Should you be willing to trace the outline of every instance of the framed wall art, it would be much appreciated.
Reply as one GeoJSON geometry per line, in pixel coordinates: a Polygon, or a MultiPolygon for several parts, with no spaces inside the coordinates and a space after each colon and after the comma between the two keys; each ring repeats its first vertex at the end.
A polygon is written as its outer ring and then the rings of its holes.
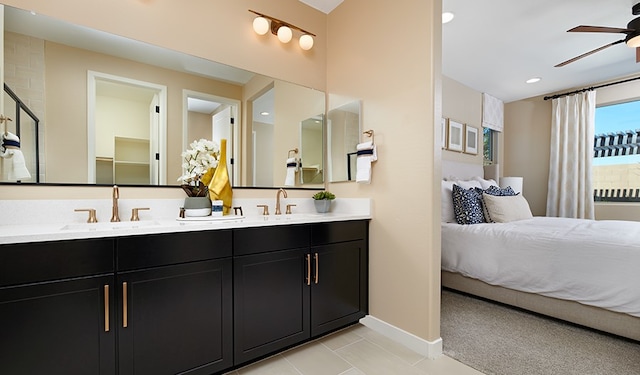
{"type": "Polygon", "coordinates": [[[453,151],[463,151],[463,145],[464,133],[463,135],[464,128],[463,124],[453,120],[449,119],[448,124],[448,138],[447,149],[453,151]]]}
{"type": "Polygon", "coordinates": [[[470,154],[478,154],[478,128],[469,125],[465,125],[465,145],[464,152],[470,154]]]}

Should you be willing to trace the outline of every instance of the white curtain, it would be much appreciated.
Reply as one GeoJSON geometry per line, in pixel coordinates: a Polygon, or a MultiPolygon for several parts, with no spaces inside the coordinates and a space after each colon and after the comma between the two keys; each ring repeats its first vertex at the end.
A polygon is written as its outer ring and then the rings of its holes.
{"type": "Polygon", "coordinates": [[[595,108],[596,96],[595,91],[589,91],[552,100],[552,123],[550,163],[546,216],[593,219],[594,213],[592,177],[592,167],[595,119],[595,108]]]}

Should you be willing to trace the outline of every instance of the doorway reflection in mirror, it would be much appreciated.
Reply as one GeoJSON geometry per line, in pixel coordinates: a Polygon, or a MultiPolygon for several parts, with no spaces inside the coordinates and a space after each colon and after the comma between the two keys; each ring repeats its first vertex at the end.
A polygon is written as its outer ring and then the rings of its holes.
{"type": "Polygon", "coordinates": [[[329,95],[330,108],[327,120],[328,136],[329,182],[355,181],[356,171],[356,148],[360,138],[361,128],[361,101],[334,95],[329,95]]]}

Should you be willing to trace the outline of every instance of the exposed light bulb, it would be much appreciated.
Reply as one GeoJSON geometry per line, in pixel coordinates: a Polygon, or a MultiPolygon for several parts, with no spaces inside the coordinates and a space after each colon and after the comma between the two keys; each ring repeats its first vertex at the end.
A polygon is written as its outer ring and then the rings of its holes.
{"type": "Polygon", "coordinates": [[[300,47],[304,50],[309,50],[313,47],[314,41],[313,37],[311,35],[305,34],[300,37],[299,42],[300,47]]]}
{"type": "Polygon", "coordinates": [[[253,28],[256,33],[260,35],[265,35],[269,30],[269,22],[266,18],[259,16],[254,19],[253,24],[253,28]]]}
{"type": "Polygon", "coordinates": [[[278,28],[277,35],[278,39],[283,43],[288,43],[292,38],[292,31],[289,27],[285,26],[282,26],[278,28]]]}

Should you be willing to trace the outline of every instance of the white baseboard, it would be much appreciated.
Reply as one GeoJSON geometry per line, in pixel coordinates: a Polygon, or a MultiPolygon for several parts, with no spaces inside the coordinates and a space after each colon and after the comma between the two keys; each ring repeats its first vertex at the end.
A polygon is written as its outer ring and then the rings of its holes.
{"type": "Polygon", "coordinates": [[[385,336],[393,340],[430,359],[434,359],[442,355],[443,345],[441,337],[434,341],[428,341],[421,338],[372,316],[368,315],[361,319],[360,318],[360,323],[385,336]]]}

